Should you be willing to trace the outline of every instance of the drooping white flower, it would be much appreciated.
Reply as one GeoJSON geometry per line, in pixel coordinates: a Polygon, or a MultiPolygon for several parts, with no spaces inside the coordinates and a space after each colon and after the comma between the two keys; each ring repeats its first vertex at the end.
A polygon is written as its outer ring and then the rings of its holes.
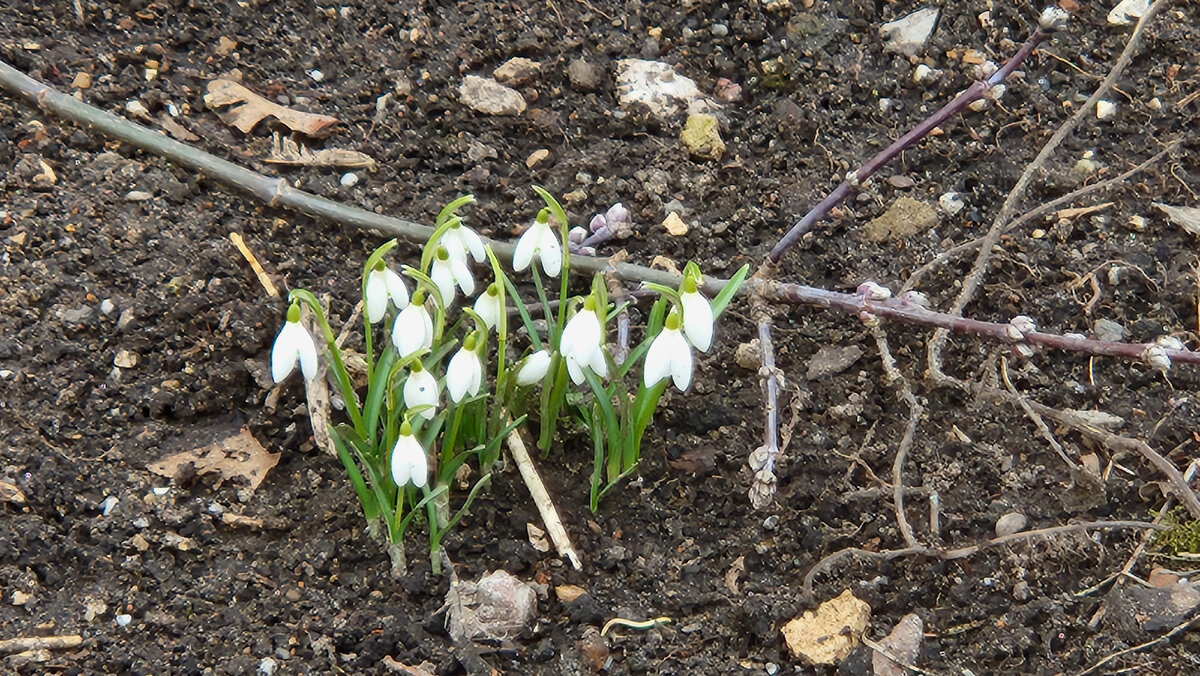
{"type": "Polygon", "coordinates": [[[469,295],[474,293],[475,285],[472,274],[465,260],[451,256],[445,247],[440,247],[431,266],[429,277],[437,287],[445,306],[450,307],[454,302],[456,295],[456,288],[461,288],[464,294],[469,295]]]}
{"type": "Polygon", "coordinates": [[[678,315],[672,313],[667,319],[663,329],[650,345],[645,358],[644,385],[649,389],[670,376],[679,391],[686,391],[690,385],[693,368],[693,359],[690,345],[679,328],[680,322],[678,315]]]}
{"type": "Polygon", "coordinates": [[[715,324],[714,315],[710,302],[698,289],[697,281],[689,275],[684,281],[681,287],[680,298],[683,315],[683,330],[691,345],[702,352],[707,352],[711,346],[715,324]]]}
{"type": "Polygon", "coordinates": [[[373,324],[383,320],[389,299],[400,311],[409,305],[410,299],[408,290],[401,276],[393,271],[380,261],[378,265],[368,273],[364,293],[364,302],[367,319],[373,324]]]}
{"type": "Polygon", "coordinates": [[[317,376],[317,351],[313,338],[300,322],[300,310],[298,302],[293,302],[288,311],[287,320],[278,335],[273,345],[271,355],[271,374],[275,383],[282,382],[294,369],[298,361],[305,379],[311,382],[317,376]]]}
{"type": "Polygon", "coordinates": [[[562,261],[562,248],[553,229],[550,225],[548,211],[542,210],[534,223],[519,237],[513,256],[513,269],[518,272],[525,270],[531,263],[535,254],[540,258],[544,272],[549,276],[554,277],[561,271],[562,261]]]}
{"type": "Polygon", "coordinates": [[[412,370],[405,382],[403,389],[403,399],[407,409],[412,409],[422,406],[429,406],[415,414],[428,420],[434,417],[439,396],[437,381],[429,371],[424,369],[419,359],[413,363],[412,370]]]}
{"type": "Polygon", "coordinates": [[[560,352],[566,362],[572,381],[576,384],[580,384],[586,380],[581,368],[588,367],[601,378],[607,377],[607,361],[602,347],[603,337],[603,328],[595,309],[595,298],[590,296],[585,301],[584,308],[574,315],[564,328],[560,341],[560,352]]]}
{"type": "Polygon", "coordinates": [[[492,283],[488,287],[485,292],[478,297],[474,305],[474,310],[484,322],[489,329],[495,329],[498,324],[500,315],[503,310],[501,303],[499,288],[496,283],[492,283]]]}
{"type": "Polygon", "coordinates": [[[440,244],[446,248],[450,256],[465,261],[469,254],[478,263],[482,263],[486,258],[486,252],[484,244],[479,235],[471,228],[460,223],[445,231],[441,236],[440,244]]]}
{"type": "Polygon", "coordinates": [[[475,348],[475,334],[470,334],[464,341],[463,347],[452,357],[447,367],[446,376],[446,387],[452,401],[457,404],[468,394],[472,396],[478,393],[482,383],[482,366],[475,348]]]}
{"type": "Polygon", "coordinates": [[[429,349],[432,345],[434,332],[431,318],[424,304],[424,292],[419,290],[413,294],[412,302],[397,315],[394,322],[391,336],[393,345],[402,360],[423,349],[429,349]]]}
{"type": "Polygon", "coordinates": [[[425,486],[428,473],[428,459],[425,450],[419,441],[413,436],[410,423],[406,420],[401,427],[400,434],[392,450],[390,461],[390,470],[393,480],[397,486],[402,487],[409,483],[418,488],[425,486]]]}
{"type": "Polygon", "coordinates": [[[526,357],[523,363],[518,370],[516,377],[517,384],[521,386],[529,386],[542,380],[545,376],[551,364],[552,360],[550,353],[544,349],[535,352],[526,357]]]}

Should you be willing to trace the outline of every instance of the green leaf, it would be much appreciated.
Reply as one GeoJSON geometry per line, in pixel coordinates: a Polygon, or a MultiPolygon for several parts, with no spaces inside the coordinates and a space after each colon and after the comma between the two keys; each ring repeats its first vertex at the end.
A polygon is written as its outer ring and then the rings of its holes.
{"type": "Polygon", "coordinates": [[[742,285],[749,272],[749,263],[739,269],[737,273],[731,278],[713,300],[711,304],[715,320],[722,314],[742,285]]]}

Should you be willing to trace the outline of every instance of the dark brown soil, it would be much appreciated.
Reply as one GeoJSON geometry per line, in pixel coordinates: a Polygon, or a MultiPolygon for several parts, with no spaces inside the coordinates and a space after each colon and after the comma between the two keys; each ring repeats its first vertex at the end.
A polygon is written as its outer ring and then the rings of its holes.
{"type": "MultiPolygon", "coordinates": [[[[314,448],[298,384],[272,395],[264,365],[284,307],[268,297],[227,236],[238,231],[282,286],[332,293],[334,312],[349,314],[361,263],[380,238],[265,207],[212,182],[0,96],[0,479],[21,489],[26,501],[0,503],[0,638],[80,633],[82,646],[4,662],[15,673],[255,674],[269,657],[282,673],[388,673],[390,660],[450,675],[466,669],[438,614],[449,582],[432,575],[414,538],[409,575],[391,578],[387,556],[367,535],[339,463],[314,448]],[[166,453],[223,437],[244,425],[282,459],[255,493],[201,476],[173,484],[145,468],[166,453]],[[225,512],[261,519],[262,526],[227,526],[225,512]]],[[[715,275],[754,261],[845,173],[970,83],[965,49],[1003,61],[1028,34],[1040,6],[979,0],[947,4],[926,54],[942,79],[914,85],[908,59],[883,52],[878,27],[917,6],[864,0],[750,3],[571,0],[544,2],[194,2],[81,3],[85,26],[71,2],[0,2],[0,58],[67,92],[80,72],[92,78],[81,99],[114,112],[137,98],[155,118],[173,104],[200,147],[336,200],[426,223],[459,193],[475,193],[470,222],[501,238],[536,212],[532,183],[564,196],[579,223],[621,200],[640,227],[622,246],[635,261],[694,259],[715,275]],[[380,164],[347,188],[336,171],[281,169],[260,163],[271,137],[265,125],[247,137],[225,126],[201,101],[207,81],[237,68],[251,89],[344,122],[321,146],[360,149],[380,164]],[[721,76],[741,84],[744,98],[723,108],[726,156],[718,163],[690,159],[678,139],[684,116],[662,123],[639,111],[617,113],[613,62],[629,56],[668,61],[710,93],[721,76]],[[520,117],[481,116],[457,102],[459,83],[519,55],[542,62],[542,73],[521,89],[530,106],[520,117]],[[672,199],[682,203],[691,233],[672,238],[659,226],[672,199]],[[599,69],[596,87],[567,73],[577,58],[599,69]],[[375,125],[377,98],[391,91],[394,101],[375,125]],[[551,159],[527,169],[526,158],[545,147],[551,159]],[[147,82],[148,60],[162,65],[147,82]]],[[[525,524],[539,522],[516,472],[504,471],[445,546],[463,580],[501,568],[546,587],[536,625],[515,641],[482,648],[481,659],[501,673],[592,673],[591,635],[610,618],[672,617],[669,626],[609,635],[607,673],[722,674],[809,670],[784,647],[779,626],[809,606],[801,593],[805,571],[841,547],[902,548],[888,491],[855,496],[887,479],[909,412],[883,377],[874,341],[856,318],[804,307],[779,311],[775,337],[797,412],[774,506],[751,510],[746,455],[760,443],[762,409],[756,370],[733,365],[734,348],[754,335],[747,308],[735,305],[688,396],[670,396],[652,429],[640,476],[591,514],[586,508],[590,450],[574,437],[541,465],[587,567],[582,574],[530,546],[525,524]],[[826,345],[861,345],[865,356],[844,371],[809,382],[807,361],[826,345]],[[585,587],[587,595],[565,604],[553,591],[564,583],[585,587]]],[[[1027,207],[1126,169],[1182,137],[1183,152],[1124,186],[1073,206],[1113,203],[1091,214],[1035,224],[1006,236],[969,315],[998,322],[1027,313],[1047,332],[1090,331],[1096,318],[1119,322],[1132,342],[1170,333],[1196,345],[1196,241],[1150,206],[1196,204],[1200,23],[1193,3],[1179,2],[1152,26],[1142,53],[1119,80],[1115,121],[1086,120],[1034,182],[1027,207]],[[1103,173],[1084,178],[1071,168],[1090,149],[1103,173]]],[[[1022,169],[1107,72],[1131,32],[1105,23],[1111,1],[1089,5],[1011,81],[1001,109],[954,120],[883,172],[915,184],[875,182],[785,259],[783,278],[845,291],[870,278],[894,287],[939,251],[982,234],[1022,169]],[[899,242],[868,240],[861,227],[903,194],[932,204],[947,190],[963,193],[967,209],[899,242]]],[[[1108,588],[1082,593],[1122,569],[1142,534],[1123,530],[1016,543],[952,562],[913,557],[839,564],[817,579],[817,603],[849,589],[872,606],[871,637],[879,639],[907,612],[921,615],[927,635],[917,664],[934,673],[1071,673],[1164,632],[1095,617],[1108,588]]],[[[1103,519],[1151,520],[1164,501],[1154,468],[1057,431],[1070,456],[1096,452],[1106,473],[1102,492],[1084,490],[1023,414],[924,383],[926,330],[892,327],[892,349],[926,406],[904,479],[941,495],[941,535],[930,534],[927,500],[914,495],[907,514],[923,543],[959,547],[990,538],[998,516],[1019,510],[1034,528],[1103,519]]],[[[1169,381],[1144,365],[1047,352],[1012,370],[1015,387],[1054,407],[1103,410],[1127,419],[1122,434],[1147,440],[1182,469],[1197,453],[1196,370],[1176,368],[1169,381]]],[[[1186,634],[1105,665],[1157,674],[1194,672],[1200,657],[1195,636],[1186,634]]],[[[953,375],[984,378],[998,347],[957,336],[946,360],[953,375]]],[[[969,261],[934,273],[920,287],[942,308],[952,300],[969,261]]],[[[843,673],[869,673],[865,647],[843,666],[843,673]]],[[[1140,558],[1135,574],[1189,564],[1140,558]]]]}

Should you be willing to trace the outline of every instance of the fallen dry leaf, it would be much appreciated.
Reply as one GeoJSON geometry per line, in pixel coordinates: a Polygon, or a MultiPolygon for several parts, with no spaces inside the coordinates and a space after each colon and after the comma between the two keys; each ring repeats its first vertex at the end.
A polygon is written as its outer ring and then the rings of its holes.
{"type": "Polygon", "coordinates": [[[192,142],[200,140],[200,137],[194,134],[167,115],[163,115],[158,118],[159,125],[173,137],[177,140],[185,142],[192,142]]]}
{"type": "Polygon", "coordinates": [[[745,570],[745,557],[740,555],[731,565],[724,575],[724,582],[726,587],[732,594],[736,595],[740,594],[739,589],[739,579],[745,570]]]}
{"type": "Polygon", "coordinates": [[[276,132],[273,136],[272,148],[264,161],[268,163],[298,166],[349,168],[365,168],[372,171],[376,169],[376,160],[361,152],[336,148],[312,150],[290,138],[283,138],[276,132]]]}
{"type": "Polygon", "coordinates": [[[340,121],[335,118],[320,114],[297,111],[269,101],[243,86],[230,80],[218,79],[209,82],[204,99],[205,104],[211,109],[233,106],[226,110],[216,112],[223,122],[238,129],[245,134],[249,134],[257,124],[267,117],[273,117],[293,131],[315,137],[327,135],[332,131],[331,127],[340,121]]]}
{"type": "Polygon", "coordinates": [[[1169,220],[1183,228],[1191,234],[1200,236],[1200,208],[1194,207],[1188,207],[1174,206],[1161,203],[1153,203],[1153,206],[1157,208],[1165,214],[1169,220]]]}
{"type": "Polygon", "coordinates": [[[277,464],[281,454],[267,452],[246,428],[242,428],[238,433],[205,446],[172,454],[148,465],[147,469],[155,474],[175,479],[193,472],[197,475],[219,474],[219,482],[239,478],[248,482],[250,490],[256,489],[261,483],[269,470],[277,464]]]}

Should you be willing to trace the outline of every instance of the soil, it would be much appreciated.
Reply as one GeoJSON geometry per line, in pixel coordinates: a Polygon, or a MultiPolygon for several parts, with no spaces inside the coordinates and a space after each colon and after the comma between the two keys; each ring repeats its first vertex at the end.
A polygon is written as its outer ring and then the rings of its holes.
{"type": "MultiPolygon", "coordinates": [[[[25,495],[0,504],[0,637],[81,634],[81,646],[7,658],[3,668],[17,673],[393,673],[401,663],[448,675],[489,666],[501,673],[821,673],[787,652],[780,625],[848,588],[872,607],[869,637],[879,640],[908,612],[923,617],[926,635],[916,664],[933,673],[1071,673],[1168,630],[1119,619],[1098,585],[1120,570],[1143,537],[1136,529],[1023,540],[952,562],[913,556],[844,560],[816,578],[815,598],[803,596],[803,575],[823,557],[848,546],[880,551],[903,547],[886,482],[909,412],[885,379],[874,340],[857,318],[810,308],[780,308],[774,334],[788,385],[783,421],[794,426],[772,506],[751,510],[746,456],[761,442],[762,405],[756,369],[735,365],[734,350],[755,335],[747,307],[735,304],[688,395],[670,394],[651,429],[639,476],[590,513],[586,505],[590,448],[574,436],[540,465],[586,564],[582,573],[530,545],[526,524],[540,522],[514,470],[500,474],[445,546],[463,581],[500,568],[542,586],[537,621],[517,638],[485,645],[471,658],[450,640],[440,613],[449,582],[432,574],[414,538],[407,575],[393,578],[385,551],[367,535],[340,464],[315,448],[297,380],[273,391],[264,371],[284,307],[266,294],[227,236],[238,231],[280,285],[331,294],[334,314],[349,316],[360,265],[379,237],[266,207],[209,180],[1,97],[0,102],[0,425],[0,477],[25,495]],[[201,475],[170,481],[146,469],[164,455],[224,438],[244,427],[280,459],[257,490],[201,475]],[[863,357],[833,374],[807,368],[821,347],[860,345],[863,357]],[[663,617],[671,624],[596,636],[607,619],[663,617]],[[588,591],[568,604],[554,593],[564,584],[588,591]]],[[[756,260],[844,174],[968,85],[970,50],[1003,61],[1028,34],[1040,6],[979,0],[946,4],[924,58],[942,77],[914,84],[913,61],[884,51],[878,28],[918,5],[867,0],[747,3],[573,0],[545,2],[196,2],[54,3],[0,2],[0,56],[63,91],[88,73],[81,99],[113,112],[138,99],[155,120],[171,106],[201,148],[341,202],[428,223],[447,200],[472,192],[471,224],[506,238],[536,213],[535,183],[563,196],[579,224],[619,200],[630,209],[639,230],[619,244],[637,262],[663,256],[723,275],[756,260]],[[260,162],[271,141],[269,124],[244,135],[225,125],[201,100],[207,81],[237,69],[246,86],[284,104],[337,117],[343,123],[316,147],[358,149],[379,163],[346,187],[335,170],[281,168],[260,162]],[[641,110],[620,111],[613,86],[616,59],[663,59],[711,93],[723,77],[741,85],[741,99],[721,106],[722,160],[691,159],[679,142],[684,114],[661,121],[641,110]],[[480,115],[458,102],[459,83],[519,55],[542,63],[540,73],[518,88],[529,106],[520,116],[480,115]],[[672,237],[659,224],[679,204],[690,232],[672,237]],[[525,159],[545,148],[550,158],[529,168],[525,159]]],[[[1200,26],[1193,3],[1178,3],[1151,26],[1144,48],[1118,82],[1113,120],[1086,119],[1033,182],[1026,208],[1129,168],[1178,138],[1183,152],[1114,190],[1071,206],[1107,205],[1093,212],[1031,224],[1005,237],[968,315],[1000,322],[1027,313],[1046,331],[1090,333],[1097,318],[1119,323],[1131,342],[1169,333],[1196,345],[1196,239],[1161,216],[1150,204],[1195,205],[1200,26]],[[1097,171],[1081,175],[1075,164],[1090,151],[1097,171]]],[[[780,277],[846,291],[871,278],[894,288],[940,250],[981,235],[1035,152],[1091,92],[1124,47],[1131,29],[1107,26],[1109,3],[1090,3],[1012,79],[999,109],[956,119],[908,152],[785,258],[780,277]],[[946,191],[962,193],[967,208],[903,239],[866,237],[863,226],[903,195],[932,205],[946,191]]],[[[908,516],[921,543],[959,547],[989,539],[1000,516],[1020,511],[1034,528],[1105,519],[1152,520],[1165,501],[1154,468],[1054,429],[1069,456],[1096,454],[1104,482],[1078,480],[1019,409],[988,404],[924,381],[926,329],[888,327],[893,351],[925,407],[906,469],[908,516]],[[927,491],[940,495],[940,530],[931,533],[927,491]]],[[[1148,441],[1182,469],[1196,454],[1195,369],[1159,373],[1141,364],[1045,352],[1008,368],[1015,387],[1052,407],[1102,410],[1125,418],[1122,434],[1148,441]]],[[[1104,666],[1159,674],[1192,672],[1200,660],[1196,636],[1183,634],[1104,666]]],[[[999,346],[960,335],[946,355],[951,374],[977,381],[993,371],[999,346]]],[[[970,260],[943,267],[919,285],[939,308],[950,305],[970,260]]],[[[859,647],[841,673],[869,673],[869,650],[859,647]]],[[[1133,573],[1189,564],[1140,556],[1133,573]]]]}

